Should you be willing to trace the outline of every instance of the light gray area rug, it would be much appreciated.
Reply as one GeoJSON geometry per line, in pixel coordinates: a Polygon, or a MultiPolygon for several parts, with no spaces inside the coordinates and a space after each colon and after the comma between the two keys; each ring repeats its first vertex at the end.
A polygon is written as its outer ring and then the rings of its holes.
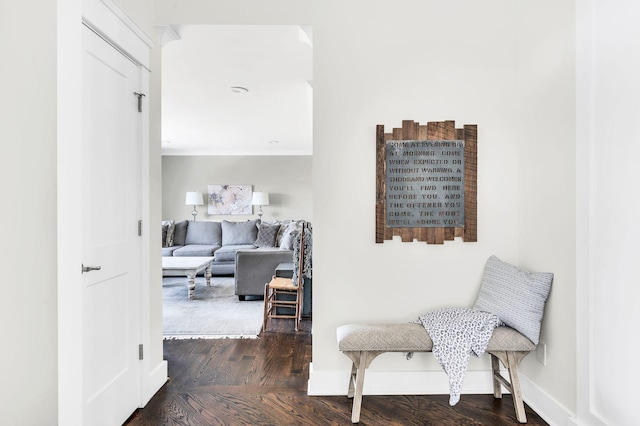
{"type": "Polygon", "coordinates": [[[196,277],[195,299],[188,299],[187,292],[187,279],[183,277],[163,277],[163,333],[165,339],[218,338],[257,338],[261,330],[263,315],[263,300],[249,300],[240,302],[234,294],[234,277],[211,277],[211,286],[207,287],[204,277],[196,277]]]}

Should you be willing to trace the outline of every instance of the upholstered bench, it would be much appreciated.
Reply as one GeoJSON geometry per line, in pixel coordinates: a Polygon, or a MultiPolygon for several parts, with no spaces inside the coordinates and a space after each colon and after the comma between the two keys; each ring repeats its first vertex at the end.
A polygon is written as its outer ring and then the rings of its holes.
{"type": "MultiPolygon", "coordinates": [[[[337,327],[338,348],[353,361],[349,382],[348,397],[353,398],[352,423],[358,423],[360,417],[365,371],[370,365],[373,359],[384,352],[431,352],[433,345],[431,338],[422,325],[418,323],[396,323],[392,324],[350,324],[337,327]]],[[[525,356],[537,347],[533,342],[517,331],[509,327],[502,326],[494,329],[493,333],[486,350],[491,355],[492,365],[494,398],[502,398],[502,385],[512,393],[517,420],[521,423],[527,423],[520,387],[518,372],[518,365],[525,356]],[[501,375],[498,359],[509,370],[510,382],[501,375]]]]}

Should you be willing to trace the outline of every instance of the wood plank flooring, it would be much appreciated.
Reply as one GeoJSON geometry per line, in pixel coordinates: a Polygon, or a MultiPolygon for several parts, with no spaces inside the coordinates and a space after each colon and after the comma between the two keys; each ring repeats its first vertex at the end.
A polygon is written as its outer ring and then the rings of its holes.
{"type": "MultiPolygon", "coordinates": [[[[278,425],[351,425],[350,421],[352,400],[345,396],[327,397],[307,396],[306,392],[311,356],[311,321],[306,319],[301,322],[301,330],[295,333],[291,320],[272,320],[269,332],[262,334],[259,339],[229,340],[169,340],[164,342],[165,358],[168,362],[170,379],[143,409],[137,410],[127,422],[128,426],[147,425],[151,426],[168,425],[194,426],[209,425],[278,425]]],[[[506,395],[500,400],[493,399],[493,395],[465,395],[455,407],[448,406],[449,395],[417,396],[364,396],[360,425],[517,425],[511,395],[506,395]]],[[[548,425],[526,405],[528,426],[548,425]]]]}

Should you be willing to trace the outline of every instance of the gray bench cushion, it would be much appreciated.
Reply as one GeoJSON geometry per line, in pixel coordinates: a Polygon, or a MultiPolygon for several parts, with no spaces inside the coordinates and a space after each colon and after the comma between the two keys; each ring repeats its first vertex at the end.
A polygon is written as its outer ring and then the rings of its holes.
{"type": "MultiPolygon", "coordinates": [[[[431,339],[423,326],[415,323],[399,323],[397,324],[349,324],[338,327],[337,336],[340,351],[367,351],[390,352],[428,352],[432,350],[433,344],[431,339]]],[[[486,351],[533,351],[536,346],[528,339],[510,327],[497,327],[494,331],[486,351]]]]}
{"type": "Polygon", "coordinates": [[[405,323],[399,323],[397,324],[351,324],[338,327],[337,332],[339,347],[339,351],[357,351],[410,352],[431,351],[433,344],[425,329],[421,324],[405,323]]]}

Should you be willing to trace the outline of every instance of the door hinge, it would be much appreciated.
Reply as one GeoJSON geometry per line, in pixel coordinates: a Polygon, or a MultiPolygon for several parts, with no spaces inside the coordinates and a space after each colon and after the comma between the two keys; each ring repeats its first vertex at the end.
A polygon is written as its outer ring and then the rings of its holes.
{"type": "Polygon", "coordinates": [[[142,236],[142,220],[138,220],[138,236],[142,236]]]}
{"type": "Polygon", "coordinates": [[[134,96],[135,94],[138,98],[138,112],[142,112],[142,97],[146,96],[146,95],[142,93],[134,92],[134,96]]]}
{"type": "Polygon", "coordinates": [[[139,360],[143,360],[144,358],[143,344],[139,344],[139,360]]]}

